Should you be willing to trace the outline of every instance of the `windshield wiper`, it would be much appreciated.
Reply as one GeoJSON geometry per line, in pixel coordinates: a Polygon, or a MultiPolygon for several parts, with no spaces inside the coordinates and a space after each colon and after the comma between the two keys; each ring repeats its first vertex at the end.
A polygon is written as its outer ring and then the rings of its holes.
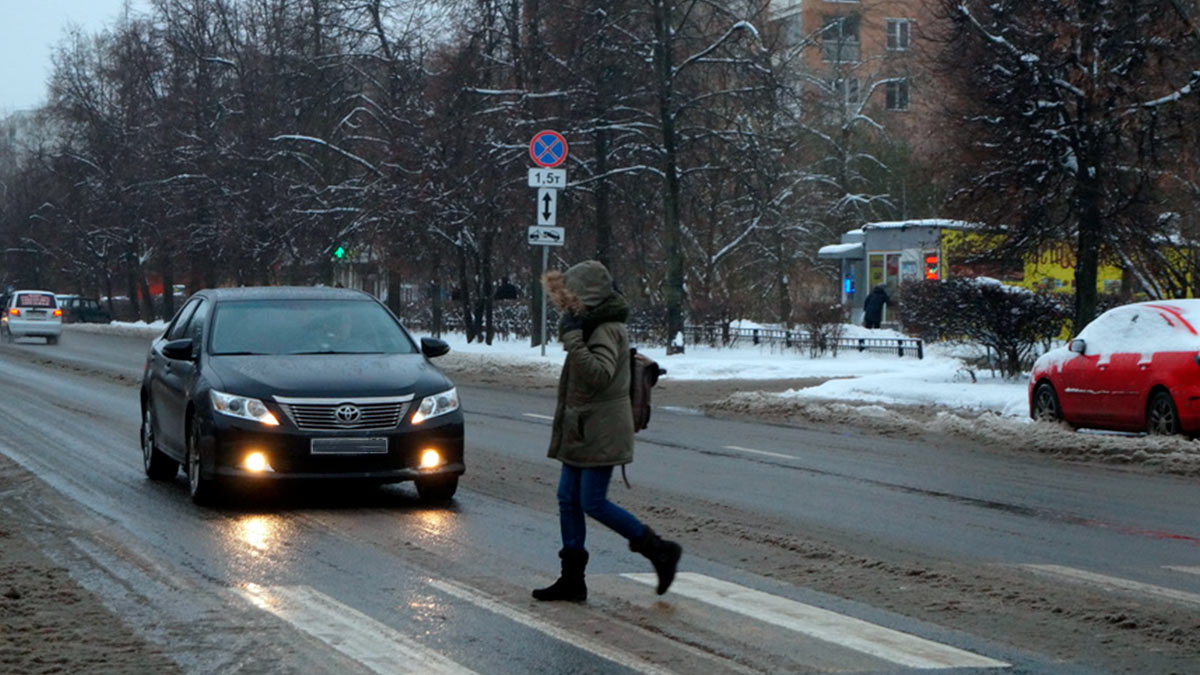
{"type": "Polygon", "coordinates": [[[238,352],[214,352],[213,355],[216,356],[220,356],[251,355],[268,355],[267,353],[250,351],[240,351],[238,352]]]}

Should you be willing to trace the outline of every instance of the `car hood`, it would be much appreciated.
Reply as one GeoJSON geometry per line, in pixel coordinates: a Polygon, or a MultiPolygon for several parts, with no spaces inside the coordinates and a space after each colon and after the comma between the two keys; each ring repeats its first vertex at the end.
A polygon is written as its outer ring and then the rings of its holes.
{"type": "Polygon", "coordinates": [[[421,396],[442,391],[452,386],[450,380],[420,354],[373,355],[351,354],[321,354],[317,355],[241,356],[209,356],[207,377],[212,387],[225,392],[265,399],[274,397],[325,398],[358,398],[412,394],[421,396]]]}

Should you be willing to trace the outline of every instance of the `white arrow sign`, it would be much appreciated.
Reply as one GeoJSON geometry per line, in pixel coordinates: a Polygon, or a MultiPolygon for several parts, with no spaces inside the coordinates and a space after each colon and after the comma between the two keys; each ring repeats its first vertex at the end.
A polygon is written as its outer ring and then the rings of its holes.
{"type": "Polygon", "coordinates": [[[552,226],[556,224],[556,206],[558,189],[542,188],[538,190],[537,199],[537,225],[542,226],[552,226]]]}

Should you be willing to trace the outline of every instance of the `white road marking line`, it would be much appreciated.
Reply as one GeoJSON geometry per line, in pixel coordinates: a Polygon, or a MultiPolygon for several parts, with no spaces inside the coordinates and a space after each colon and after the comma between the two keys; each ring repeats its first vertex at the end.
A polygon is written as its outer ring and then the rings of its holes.
{"type": "Polygon", "coordinates": [[[779,458],[795,460],[796,457],[784,454],[759,450],[737,446],[733,446],[722,446],[725,449],[761,455],[779,458]]]}
{"type": "Polygon", "coordinates": [[[1052,565],[1038,565],[1028,564],[1021,567],[1040,573],[1055,577],[1074,581],[1099,585],[1109,590],[1115,589],[1139,593],[1174,601],[1200,606],[1200,594],[1186,592],[1121,578],[1104,575],[1064,566],[1052,565]]]}
{"type": "Polygon", "coordinates": [[[429,584],[437,589],[516,622],[541,632],[553,638],[585,650],[607,660],[635,671],[652,675],[676,675],[671,671],[660,667],[639,657],[614,648],[609,645],[592,639],[582,634],[576,633],[560,628],[473,590],[455,583],[438,580],[429,580],[429,584]]]}
{"type": "MultiPolygon", "coordinates": [[[[696,573],[679,573],[671,589],[671,593],[702,601],[727,610],[907,667],[925,669],[972,668],[1007,668],[1010,664],[854,618],[696,573]]],[[[657,583],[656,575],[638,573],[621,575],[652,587],[657,583]]]]}
{"type": "Polygon", "coordinates": [[[429,673],[452,675],[474,675],[474,671],[469,670],[401,633],[307,586],[263,587],[250,583],[244,588],[235,589],[256,606],[276,616],[302,631],[316,638],[374,672],[382,675],[403,674],[419,675],[429,673]]]}
{"type": "Polygon", "coordinates": [[[1167,569],[1174,571],[1192,574],[1200,575],[1200,566],[1166,566],[1166,570],[1167,569]]]}
{"type": "Polygon", "coordinates": [[[537,419],[544,420],[553,421],[553,416],[549,416],[545,415],[530,413],[523,413],[523,416],[532,418],[537,419]]]}

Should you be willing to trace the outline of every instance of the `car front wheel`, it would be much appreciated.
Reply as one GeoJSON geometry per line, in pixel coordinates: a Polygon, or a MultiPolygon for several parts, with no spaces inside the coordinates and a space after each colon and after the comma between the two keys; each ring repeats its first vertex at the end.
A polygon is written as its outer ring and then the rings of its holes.
{"type": "Polygon", "coordinates": [[[145,407],[142,412],[141,443],[145,473],[150,479],[162,481],[171,480],[177,475],[179,468],[179,463],[166,455],[159,450],[155,441],[153,429],[153,417],[149,408],[145,407]]]}
{"type": "Polygon", "coordinates": [[[214,478],[208,478],[203,475],[202,466],[206,448],[211,445],[211,440],[202,435],[200,420],[193,418],[189,429],[187,448],[187,472],[190,496],[195,504],[202,505],[209,505],[216,501],[219,486],[214,478]]]}
{"type": "Polygon", "coordinates": [[[1178,412],[1172,398],[1168,392],[1160,390],[1151,397],[1147,412],[1147,432],[1152,435],[1173,435],[1180,433],[1180,424],[1178,412]]]}
{"type": "Polygon", "coordinates": [[[458,482],[458,476],[452,475],[439,475],[419,478],[414,481],[418,494],[423,501],[430,503],[442,503],[451,500],[457,490],[458,482]]]}
{"type": "Polygon", "coordinates": [[[1031,416],[1035,421],[1056,422],[1063,421],[1062,413],[1056,393],[1052,385],[1044,381],[1035,388],[1031,408],[1031,416]]]}

